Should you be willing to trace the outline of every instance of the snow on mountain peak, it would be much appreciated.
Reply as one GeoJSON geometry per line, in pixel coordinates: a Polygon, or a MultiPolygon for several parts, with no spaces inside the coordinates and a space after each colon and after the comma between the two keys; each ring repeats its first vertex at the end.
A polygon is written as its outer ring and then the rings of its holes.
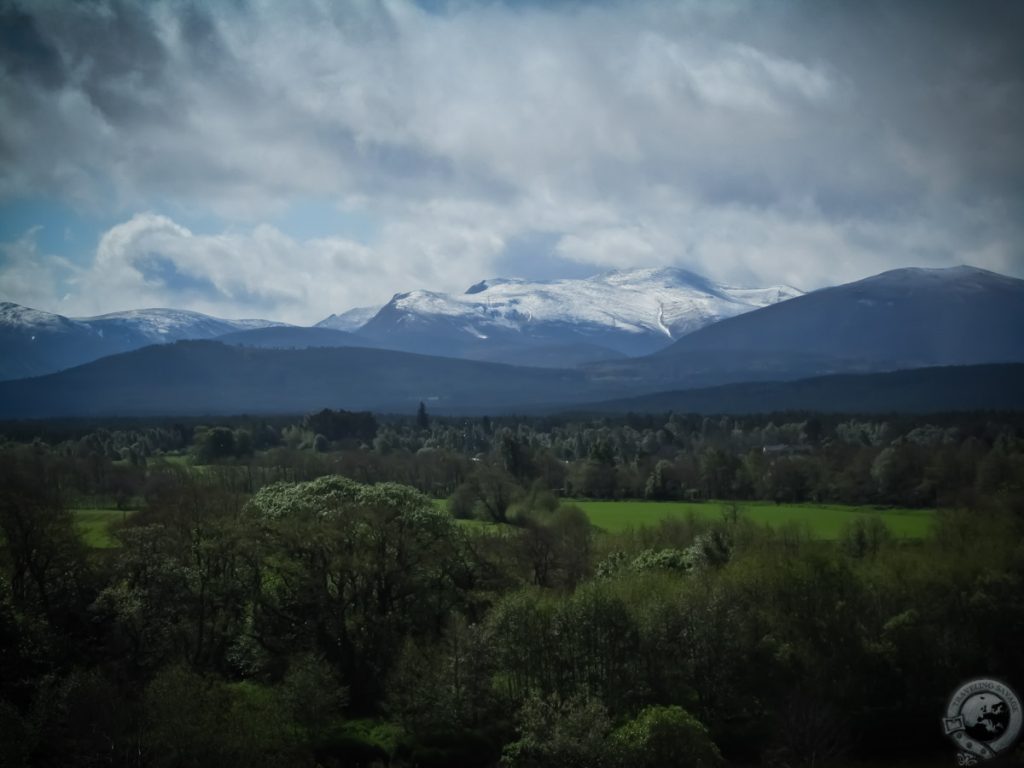
{"type": "Polygon", "coordinates": [[[284,324],[265,320],[224,320],[193,311],[161,308],[130,310],[88,317],[68,317],[7,302],[0,302],[0,327],[56,332],[73,330],[89,332],[102,336],[106,333],[116,333],[123,337],[135,337],[141,342],[157,343],[182,339],[209,338],[229,332],[284,324]]]}
{"type": "Polygon", "coordinates": [[[39,310],[9,302],[0,302],[0,327],[24,329],[55,330],[74,326],[75,322],[61,315],[39,310]]]}
{"type": "Polygon", "coordinates": [[[236,331],[284,325],[283,323],[256,319],[227,320],[210,316],[195,311],[163,308],[152,308],[117,312],[86,318],[76,318],[76,321],[96,328],[99,332],[118,331],[136,334],[153,343],[158,343],[185,339],[210,338],[236,331]]]}
{"type": "Polygon", "coordinates": [[[802,292],[787,286],[763,288],[737,288],[718,284],[687,270],[669,267],[612,271],[586,279],[566,279],[542,281],[502,278],[490,278],[474,284],[463,294],[455,295],[423,290],[397,294],[384,309],[397,325],[420,324],[444,318],[458,318],[466,332],[484,339],[492,328],[526,332],[540,324],[549,323],[663,336],[673,339],[718,320],[797,296],[802,292]]]}
{"type": "Polygon", "coordinates": [[[333,314],[317,323],[315,327],[321,327],[350,332],[358,330],[380,310],[380,305],[364,307],[356,307],[339,314],[333,314]]]}

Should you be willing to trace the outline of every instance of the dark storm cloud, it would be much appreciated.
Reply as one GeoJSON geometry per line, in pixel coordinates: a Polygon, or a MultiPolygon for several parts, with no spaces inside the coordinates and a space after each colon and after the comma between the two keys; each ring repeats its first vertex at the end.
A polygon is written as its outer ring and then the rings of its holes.
{"type": "MultiPolygon", "coordinates": [[[[50,197],[130,216],[171,202],[221,218],[227,230],[221,240],[185,235],[162,217],[139,216],[124,224],[141,243],[146,225],[175,240],[176,259],[209,248],[236,271],[245,271],[256,240],[295,253],[323,249],[309,260],[328,272],[305,275],[311,285],[352,280],[330,271],[361,263],[367,296],[337,294],[329,300],[364,303],[410,287],[460,289],[497,269],[547,275],[568,270],[677,263],[728,281],[791,282],[807,289],[907,264],[943,266],[964,262],[1023,275],[1024,203],[1024,4],[1009,2],[829,2],[445,3],[422,5],[392,0],[379,3],[24,3],[3,10],[0,145],[5,153],[0,198],[50,197]],[[302,200],[333,202],[351,216],[373,220],[374,243],[279,242],[258,226],[302,200]]],[[[226,290],[224,281],[195,262],[188,274],[226,290]]],[[[117,262],[138,256],[116,248],[117,262]]],[[[297,286],[286,295],[309,297],[297,286]]]]}
{"type": "Polygon", "coordinates": [[[63,66],[58,51],[41,36],[32,16],[16,6],[0,6],[0,64],[5,72],[12,76],[30,78],[49,88],[59,86],[64,80],[63,66]]]}

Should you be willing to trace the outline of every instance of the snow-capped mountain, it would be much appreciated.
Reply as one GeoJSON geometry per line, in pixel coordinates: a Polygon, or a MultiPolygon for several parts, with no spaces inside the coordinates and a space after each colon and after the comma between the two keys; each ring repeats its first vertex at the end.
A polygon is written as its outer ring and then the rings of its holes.
{"type": "Polygon", "coordinates": [[[92,328],[102,335],[117,333],[144,340],[148,343],[161,343],[189,339],[207,339],[233,332],[284,325],[284,323],[255,319],[227,320],[209,316],[201,313],[184,310],[156,308],[120,312],[85,318],[74,319],[92,328]]]}
{"type": "Polygon", "coordinates": [[[564,365],[602,358],[647,354],[711,323],[801,295],[800,291],[792,287],[742,288],[719,284],[683,269],[664,268],[608,272],[588,279],[570,279],[540,282],[500,278],[481,281],[459,296],[422,290],[398,294],[357,332],[384,345],[406,350],[491,360],[506,359],[511,350],[565,348],[564,365]]]}
{"type": "Polygon", "coordinates": [[[0,305],[0,379],[17,378],[46,374],[106,356],[153,344],[189,339],[208,339],[232,332],[283,324],[264,320],[225,320],[190,311],[169,309],[143,309],[82,318],[71,318],[3,301],[0,305]]]}
{"type": "Polygon", "coordinates": [[[357,307],[339,314],[333,314],[317,323],[314,327],[319,327],[350,332],[356,331],[364,325],[380,311],[381,305],[364,307],[357,307]]]}

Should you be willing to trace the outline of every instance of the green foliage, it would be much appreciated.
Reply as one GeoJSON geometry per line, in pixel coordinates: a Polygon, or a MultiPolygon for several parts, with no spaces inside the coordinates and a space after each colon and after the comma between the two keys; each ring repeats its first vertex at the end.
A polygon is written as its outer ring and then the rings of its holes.
{"type": "Polygon", "coordinates": [[[514,477],[501,467],[483,465],[478,467],[472,476],[454,492],[452,509],[456,516],[463,517],[471,516],[484,520],[501,523],[508,522],[509,510],[523,497],[523,489],[516,482],[514,477]]]}
{"type": "Polygon", "coordinates": [[[334,670],[322,657],[307,652],[291,658],[286,674],[275,692],[290,720],[312,737],[327,730],[340,716],[341,710],[349,701],[348,689],[342,685],[334,670]]]}
{"type": "Polygon", "coordinates": [[[350,687],[355,701],[364,703],[377,698],[405,639],[437,626],[458,601],[453,576],[458,564],[459,533],[450,517],[414,489],[394,484],[362,485],[340,477],[326,477],[308,483],[269,485],[254,496],[246,511],[259,523],[257,546],[264,564],[259,593],[256,599],[254,631],[264,646],[276,649],[301,648],[323,655],[350,687]]]}
{"type": "Polygon", "coordinates": [[[498,700],[492,684],[495,667],[490,645],[482,627],[469,624],[459,615],[449,622],[445,632],[437,641],[426,643],[406,642],[388,682],[387,708],[407,729],[422,738],[429,738],[431,733],[456,733],[481,728],[500,715],[498,700]]]}
{"type": "Polygon", "coordinates": [[[694,565],[688,552],[675,549],[665,549],[657,551],[648,549],[637,555],[630,564],[631,570],[638,572],[654,570],[666,570],[684,572],[690,569],[694,565]]]}
{"type": "Polygon", "coordinates": [[[891,541],[892,535],[881,516],[875,515],[852,520],[844,527],[840,535],[839,542],[842,550],[852,557],[859,558],[877,556],[882,549],[891,541]]]}
{"type": "Polygon", "coordinates": [[[311,433],[323,435],[325,439],[332,442],[350,440],[356,440],[362,442],[370,442],[377,436],[378,424],[374,416],[368,412],[351,412],[342,410],[334,411],[327,408],[316,413],[306,415],[301,422],[302,429],[311,433]]]}
{"type": "Polygon", "coordinates": [[[600,768],[613,765],[607,750],[606,739],[611,727],[610,719],[599,699],[582,694],[576,694],[565,698],[554,695],[546,697],[532,696],[526,700],[520,713],[520,738],[506,746],[500,763],[506,768],[600,768]]]}
{"type": "Polygon", "coordinates": [[[11,600],[17,608],[35,616],[53,626],[60,624],[73,612],[83,593],[84,581],[88,574],[84,546],[75,527],[73,515],[67,507],[57,478],[49,475],[49,468],[38,457],[24,461],[9,461],[0,477],[0,570],[10,590],[11,600]]]}
{"type": "Polygon", "coordinates": [[[198,464],[207,464],[225,458],[234,457],[236,453],[234,434],[231,429],[224,427],[215,427],[211,428],[200,428],[195,434],[192,452],[198,464]]]}
{"type": "Polygon", "coordinates": [[[695,768],[712,768],[723,765],[723,761],[706,728],[690,714],[678,706],[646,707],[637,717],[614,731],[610,739],[617,762],[625,768],[659,768],[670,765],[683,765],[695,768]]]}
{"type": "Polygon", "coordinates": [[[953,685],[986,669],[1011,681],[1024,678],[1019,638],[1024,635],[1024,495],[1017,470],[1024,452],[1024,422],[1009,416],[874,420],[822,417],[815,428],[802,417],[697,418],[638,415],[618,421],[431,420],[429,430],[417,430],[412,418],[385,420],[378,433],[382,449],[334,443],[324,454],[297,447],[316,436],[292,420],[224,422],[237,448],[249,434],[255,454],[199,466],[161,453],[186,450],[199,425],[60,427],[60,441],[0,447],[0,760],[13,765],[496,765],[597,765],[719,764],[715,744],[732,765],[834,764],[852,749],[869,760],[903,751],[929,761],[936,746],[934,722],[920,714],[940,709],[953,685]],[[559,496],[590,473],[610,496],[641,496],[648,484],[666,501],[563,501],[559,496]],[[869,506],[754,501],[775,496],[858,500],[869,506]],[[457,488],[451,510],[507,523],[456,524],[441,498],[457,488]],[[904,504],[953,499],[945,509],[873,508],[884,497],[904,504]],[[732,489],[736,502],[697,501],[709,481],[732,489]],[[81,534],[89,537],[118,547],[85,549],[81,534]]]}
{"type": "Polygon", "coordinates": [[[180,665],[162,669],[146,689],[143,699],[146,720],[143,741],[149,764],[157,766],[269,766],[308,764],[309,756],[292,730],[290,721],[282,716],[275,693],[251,684],[229,685],[215,679],[203,677],[180,665]]]}

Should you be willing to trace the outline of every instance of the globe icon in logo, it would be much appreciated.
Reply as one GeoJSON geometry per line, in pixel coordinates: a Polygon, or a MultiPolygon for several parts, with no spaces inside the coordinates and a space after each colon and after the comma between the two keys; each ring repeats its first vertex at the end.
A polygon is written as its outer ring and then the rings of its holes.
{"type": "Polygon", "coordinates": [[[966,732],[970,737],[978,741],[988,742],[998,739],[1006,730],[1010,721],[1010,713],[1006,702],[991,692],[986,692],[973,695],[965,701],[961,710],[966,732]]]}

